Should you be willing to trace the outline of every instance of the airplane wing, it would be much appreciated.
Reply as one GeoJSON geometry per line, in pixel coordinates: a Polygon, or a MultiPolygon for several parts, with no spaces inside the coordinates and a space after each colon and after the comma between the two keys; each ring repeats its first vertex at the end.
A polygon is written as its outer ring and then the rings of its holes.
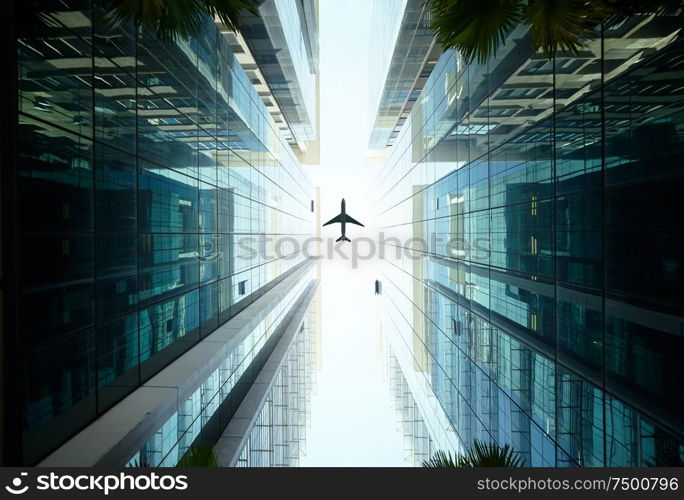
{"type": "Polygon", "coordinates": [[[364,227],[365,227],[363,224],[357,221],[350,216],[348,215],[346,215],[346,222],[358,225],[364,227]]]}
{"type": "Polygon", "coordinates": [[[341,221],[341,219],[340,214],[335,217],[322,225],[325,226],[335,223],[340,223],[341,221]]]}

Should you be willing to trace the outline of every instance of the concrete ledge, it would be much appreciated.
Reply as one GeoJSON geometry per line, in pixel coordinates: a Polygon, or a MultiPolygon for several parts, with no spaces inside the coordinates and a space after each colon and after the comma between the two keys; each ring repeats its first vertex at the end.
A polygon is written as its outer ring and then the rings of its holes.
{"type": "Polygon", "coordinates": [[[52,467],[81,466],[120,466],[133,456],[174,413],[178,408],[206,379],[222,362],[254,329],[274,308],[306,275],[315,264],[308,260],[238,314],[182,355],[43,460],[37,466],[52,467]]]}

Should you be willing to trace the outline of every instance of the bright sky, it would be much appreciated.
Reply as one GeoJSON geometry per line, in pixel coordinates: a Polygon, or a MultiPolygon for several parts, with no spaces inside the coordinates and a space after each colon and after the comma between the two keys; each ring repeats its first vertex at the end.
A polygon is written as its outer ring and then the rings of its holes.
{"type": "MultiPolygon", "coordinates": [[[[398,430],[396,414],[391,404],[379,343],[373,285],[372,262],[361,262],[357,269],[352,269],[352,262],[337,256],[322,264],[322,370],[317,374],[316,389],[312,399],[311,428],[307,429],[307,456],[301,460],[301,466],[407,466],[404,457],[403,436],[398,430]]],[[[368,138],[367,121],[368,44],[370,29],[370,2],[366,0],[351,0],[343,2],[325,0],[320,2],[320,22],[319,26],[321,95],[321,166],[311,167],[308,172],[314,184],[321,186],[321,206],[323,223],[339,213],[341,197],[346,199],[347,212],[361,222],[368,223],[368,203],[365,197],[378,167],[363,166],[368,138]]],[[[356,236],[369,235],[371,230],[352,225],[347,227],[347,234],[352,240],[356,236]]],[[[340,233],[339,225],[331,225],[322,229],[322,238],[337,238],[340,233]]],[[[349,254],[349,243],[345,243],[345,254],[349,254]]]]}

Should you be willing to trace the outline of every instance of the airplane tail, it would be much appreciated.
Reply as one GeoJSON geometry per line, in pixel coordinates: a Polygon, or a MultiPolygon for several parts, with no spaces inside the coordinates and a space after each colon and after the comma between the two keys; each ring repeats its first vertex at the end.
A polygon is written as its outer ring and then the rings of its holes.
{"type": "Polygon", "coordinates": [[[346,241],[350,242],[351,240],[345,236],[342,236],[335,241],[337,242],[342,241],[346,241]]]}

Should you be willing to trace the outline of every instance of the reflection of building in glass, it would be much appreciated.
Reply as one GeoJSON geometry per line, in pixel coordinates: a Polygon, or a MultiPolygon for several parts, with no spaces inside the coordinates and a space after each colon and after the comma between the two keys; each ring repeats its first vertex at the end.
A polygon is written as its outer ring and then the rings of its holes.
{"type": "MultiPolygon", "coordinates": [[[[174,465],[192,442],[217,440],[287,320],[289,308],[298,303],[316,275],[302,253],[278,254],[277,237],[303,243],[313,232],[314,215],[310,206],[315,194],[295,154],[232,48],[232,41],[207,17],[200,36],[175,42],[160,42],[146,29],[106,21],[99,1],[42,3],[40,15],[17,24],[15,64],[18,109],[10,112],[8,128],[17,134],[3,139],[3,160],[18,168],[3,168],[3,229],[13,243],[4,254],[3,285],[6,378],[17,382],[4,390],[5,460],[7,464],[122,465],[135,456],[152,465],[174,465]]],[[[307,41],[316,36],[315,26],[307,27],[307,41]]],[[[316,14],[306,2],[308,17],[316,14]]]]}
{"type": "Polygon", "coordinates": [[[376,181],[378,227],[401,242],[420,237],[425,243],[412,245],[421,258],[396,260],[391,246],[378,270],[382,283],[383,329],[436,449],[462,450],[476,439],[512,445],[531,466],[620,466],[681,465],[684,452],[683,388],[684,266],[682,255],[681,207],[684,98],[682,88],[684,52],[680,18],[635,17],[607,30],[577,56],[559,53],[551,63],[540,54],[531,54],[525,27],[514,28],[499,52],[487,64],[466,64],[451,50],[442,55],[408,117],[376,181]],[[443,432],[429,422],[447,415],[453,434],[443,432]]]}

